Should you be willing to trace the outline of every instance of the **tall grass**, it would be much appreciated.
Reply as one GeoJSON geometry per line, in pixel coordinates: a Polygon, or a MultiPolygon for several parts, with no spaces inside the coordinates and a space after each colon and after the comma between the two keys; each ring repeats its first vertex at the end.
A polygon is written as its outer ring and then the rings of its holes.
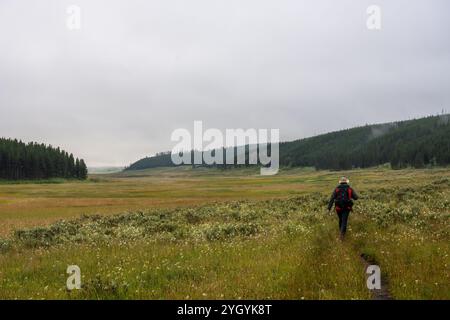
{"type": "Polygon", "coordinates": [[[391,292],[395,298],[412,299],[450,299],[449,256],[449,202],[450,182],[445,179],[435,179],[416,187],[382,187],[370,190],[361,190],[362,197],[350,217],[350,228],[345,242],[338,241],[336,217],[323,213],[328,194],[313,192],[286,199],[220,202],[201,206],[145,210],[109,216],[91,215],[72,220],[60,221],[45,227],[17,230],[13,237],[0,241],[0,298],[117,299],[354,299],[368,299],[372,296],[366,287],[364,267],[359,258],[361,253],[371,256],[379,263],[383,274],[389,278],[391,292]],[[79,264],[82,274],[82,289],[70,292],[65,289],[67,265],[79,264]]]}

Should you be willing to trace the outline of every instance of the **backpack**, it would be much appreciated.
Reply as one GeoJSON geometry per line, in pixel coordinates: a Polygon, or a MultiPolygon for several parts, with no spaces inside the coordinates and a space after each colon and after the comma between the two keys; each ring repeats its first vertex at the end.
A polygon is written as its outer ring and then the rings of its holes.
{"type": "Polygon", "coordinates": [[[335,207],[341,209],[351,209],[351,208],[353,204],[352,197],[352,191],[351,187],[347,185],[348,186],[344,186],[338,187],[335,190],[336,195],[335,200],[335,207]]]}

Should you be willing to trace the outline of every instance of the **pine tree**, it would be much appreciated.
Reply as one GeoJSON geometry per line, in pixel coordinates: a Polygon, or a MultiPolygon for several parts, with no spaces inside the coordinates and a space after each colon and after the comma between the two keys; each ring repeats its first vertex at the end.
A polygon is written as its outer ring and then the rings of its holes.
{"type": "Polygon", "coordinates": [[[76,158],[75,165],[75,176],[76,178],[80,178],[80,162],[78,158],[76,158]]]}
{"type": "Polygon", "coordinates": [[[79,179],[85,180],[86,178],[87,180],[87,176],[88,172],[87,167],[83,159],[81,159],[80,162],[80,172],[79,179]]]}
{"type": "Polygon", "coordinates": [[[86,166],[83,160],[79,160],[79,173],[75,172],[75,162],[73,156],[64,151],[59,148],[54,148],[50,145],[40,144],[32,142],[26,144],[21,141],[9,139],[0,138],[0,179],[37,179],[61,177],[62,178],[73,178],[78,177],[84,180],[88,176],[84,172],[86,166]]]}

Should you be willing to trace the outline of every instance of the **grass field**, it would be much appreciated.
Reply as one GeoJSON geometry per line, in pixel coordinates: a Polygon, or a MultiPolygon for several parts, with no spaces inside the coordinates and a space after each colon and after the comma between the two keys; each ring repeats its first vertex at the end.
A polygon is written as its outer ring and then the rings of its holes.
{"type": "Polygon", "coordinates": [[[450,169],[403,170],[375,169],[346,172],[315,171],[311,169],[285,169],[275,176],[259,176],[256,169],[223,170],[191,168],[166,168],[107,175],[91,175],[89,181],[49,181],[45,183],[0,183],[0,260],[0,298],[116,299],[121,298],[156,299],[220,299],[224,298],[237,299],[269,298],[280,299],[368,299],[372,296],[367,288],[363,262],[359,257],[363,253],[378,262],[382,273],[389,281],[389,290],[395,299],[450,299],[450,169]],[[348,237],[343,243],[338,242],[336,216],[325,213],[326,202],[339,176],[348,174],[354,187],[362,195],[351,215],[348,237]],[[66,291],[67,265],[79,265],[82,273],[82,290],[66,291]]]}

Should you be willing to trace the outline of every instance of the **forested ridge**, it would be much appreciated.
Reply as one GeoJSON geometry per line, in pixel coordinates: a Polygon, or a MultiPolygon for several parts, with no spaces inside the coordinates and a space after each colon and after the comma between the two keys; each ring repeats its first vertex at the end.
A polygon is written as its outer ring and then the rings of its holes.
{"type": "MultiPolygon", "coordinates": [[[[450,164],[450,114],[445,114],[417,119],[381,124],[367,125],[320,135],[298,140],[280,143],[280,166],[299,167],[311,166],[317,169],[329,169],[338,170],[356,168],[365,168],[389,163],[395,169],[410,167],[421,168],[427,166],[444,166],[450,164]]],[[[171,160],[170,151],[138,160],[124,170],[136,170],[166,166],[174,166],[171,160]]]]}
{"type": "Polygon", "coordinates": [[[0,138],[0,179],[18,180],[25,179],[44,179],[55,178],[78,179],[87,179],[87,168],[83,159],[74,158],[72,154],[60,149],[59,147],[55,148],[50,145],[40,144],[35,142],[25,143],[16,139],[0,138]]]}
{"type": "Polygon", "coordinates": [[[310,138],[280,144],[280,163],[287,166],[313,166],[319,169],[338,169],[365,168],[388,163],[395,169],[409,167],[421,168],[425,166],[444,165],[450,164],[450,115],[433,116],[412,120],[365,126],[334,132],[310,138]]]}

